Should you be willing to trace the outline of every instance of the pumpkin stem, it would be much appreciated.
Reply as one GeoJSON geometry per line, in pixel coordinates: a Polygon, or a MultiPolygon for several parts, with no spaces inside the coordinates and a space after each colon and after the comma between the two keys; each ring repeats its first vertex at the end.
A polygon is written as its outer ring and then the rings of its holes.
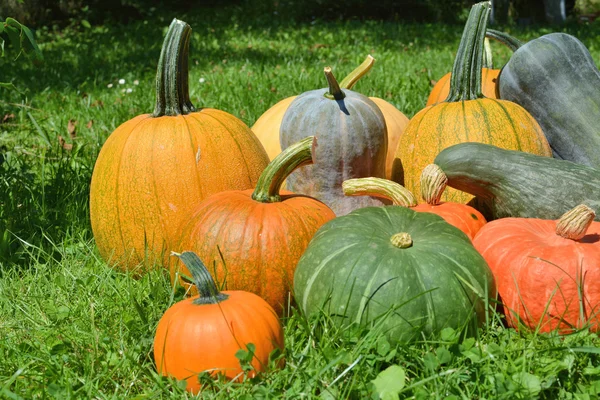
{"type": "Polygon", "coordinates": [[[492,29],[487,29],[486,33],[486,37],[496,40],[500,42],[510,49],[510,50],[514,52],[520,48],[523,44],[522,42],[506,33],[492,29]]]}
{"type": "Polygon", "coordinates": [[[185,115],[196,110],[189,97],[188,74],[189,67],[188,65],[189,43],[191,35],[191,27],[186,23],[180,20],[174,19],[171,24],[166,35],[162,48],[157,70],[156,83],[156,101],[153,117],[185,115]]]}
{"type": "Polygon", "coordinates": [[[281,201],[280,192],[281,186],[287,177],[296,169],[304,165],[312,164],[312,146],[314,136],[309,136],[288,147],[275,157],[264,170],[259,178],[255,189],[252,195],[252,199],[264,203],[271,203],[281,201]]]}
{"type": "Polygon", "coordinates": [[[331,67],[324,67],[324,73],[328,82],[329,90],[324,96],[330,99],[341,100],[345,97],[345,95],[332,72],[331,67]]]}
{"type": "Polygon", "coordinates": [[[356,82],[369,72],[373,65],[376,60],[369,54],[366,59],[354,70],[348,75],[340,82],[339,86],[344,89],[352,89],[356,82]]]}
{"type": "Polygon", "coordinates": [[[345,180],[342,184],[343,191],[346,196],[373,196],[391,200],[393,205],[408,207],[413,207],[417,205],[417,201],[412,193],[401,185],[393,181],[381,178],[371,177],[366,178],[357,178],[345,180]]]}
{"type": "Polygon", "coordinates": [[[393,235],[390,239],[390,241],[395,247],[403,249],[406,248],[411,247],[413,243],[412,239],[409,233],[403,232],[399,233],[397,233],[393,235]]]}
{"type": "Polygon", "coordinates": [[[492,69],[493,69],[493,59],[491,47],[489,39],[486,37],[484,40],[483,68],[492,69]]]}
{"type": "Polygon", "coordinates": [[[448,180],[447,176],[441,168],[434,164],[429,164],[423,169],[420,180],[422,198],[426,201],[427,204],[434,205],[439,205],[441,202],[441,198],[447,186],[448,180]]]}
{"type": "Polygon", "coordinates": [[[484,41],[491,5],[490,1],[485,1],[473,5],[466,23],[451,74],[450,92],[445,102],[455,102],[473,100],[484,97],[481,89],[483,55],[484,49],[484,41]]]}
{"type": "Polygon", "coordinates": [[[170,254],[180,258],[192,275],[194,282],[200,296],[194,300],[193,303],[199,305],[212,304],[216,304],[226,300],[229,296],[219,291],[211,275],[204,264],[195,252],[187,251],[180,254],[173,252],[170,254]]]}
{"type": "Polygon", "coordinates": [[[574,240],[578,240],[584,237],[589,227],[595,219],[596,214],[592,209],[584,204],[581,204],[561,216],[556,225],[556,234],[564,238],[574,240]]]}

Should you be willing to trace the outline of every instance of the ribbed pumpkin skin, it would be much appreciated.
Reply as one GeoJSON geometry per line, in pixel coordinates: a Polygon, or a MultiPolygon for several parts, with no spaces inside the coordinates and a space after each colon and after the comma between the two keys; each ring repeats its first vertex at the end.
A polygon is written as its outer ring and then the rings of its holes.
{"type": "Polygon", "coordinates": [[[590,324],[592,331],[598,331],[600,303],[600,223],[592,223],[585,237],[577,241],[563,238],[555,233],[556,221],[550,220],[515,218],[506,218],[489,223],[479,231],[474,240],[474,245],[487,261],[494,274],[499,294],[505,306],[505,312],[509,326],[518,327],[518,318],[531,329],[535,329],[539,326],[542,333],[557,329],[564,333],[583,327],[586,322],[590,324]],[[580,318],[580,306],[583,311],[583,319],[580,318]]]}
{"type": "MultiPolygon", "coordinates": [[[[277,348],[284,349],[284,336],[279,320],[271,308],[259,297],[253,294],[240,291],[227,291],[222,293],[228,295],[227,299],[217,304],[196,305],[193,298],[180,301],[167,310],[159,322],[154,341],[154,358],[159,373],[187,380],[186,390],[196,393],[202,389],[197,379],[200,372],[207,371],[214,376],[221,374],[230,379],[237,377],[240,381],[243,376],[239,359],[234,356],[239,349],[246,350],[246,344],[251,343],[256,346],[254,357],[251,363],[255,370],[259,372],[264,371],[268,365],[270,353],[277,348]]],[[[252,370],[248,375],[252,377],[257,374],[252,370]]]]}
{"type": "MultiPolygon", "coordinates": [[[[281,123],[285,112],[291,103],[297,96],[292,96],[278,102],[263,114],[255,123],[251,129],[257,136],[265,148],[271,160],[281,152],[281,148],[279,136],[281,123]]],[[[406,116],[390,103],[380,98],[374,97],[369,97],[380,109],[384,117],[386,125],[388,138],[388,149],[386,159],[386,178],[390,178],[395,154],[399,139],[408,124],[409,120],[406,116]]]]}
{"type": "Polygon", "coordinates": [[[466,235],[434,214],[416,212],[400,206],[362,208],[328,222],[318,231],[298,264],[294,279],[294,290],[298,304],[310,316],[322,310],[340,325],[358,323],[367,325],[395,307],[395,312],[390,314],[382,324],[382,330],[391,341],[404,343],[421,336],[421,331],[427,335],[438,332],[445,327],[461,328],[474,317],[481,322],[485,314],[484,296],[495,297],[495,287],[491,272],[466,235]],[[409,233],[413,242],[412,246],[404,249],[396,247],[390,242],[391,236],[401,232],[409,233]]]}
{"type": "MultiPolygon", "coordinates": [[[[420,193],[420,174],[425,166],[432,163],[439,152],[448,147],[463,142],[475,142],[491,144],[503,148],[522,151],[544,156],[551,156],[551,150],[539,125],[531,115],[517,104],[501,100],[483,98],[481,99],[438,104],[423,109],[412,118],[400,140],[392,174],[393,180],[402,184],[413,193],[420,193]]],[[[473,197],[469,194],[460,192],[449,187],[441,199],[449,202],[466,203],[473,197]]]]}
{"type": "MultiPolygon", "coordinates": [[[[231,191],[215,194],[197,206],[188,223],[182,227],[181,238],[176,251],[194,251],[205,261],[219,285],[225,284],[227,290],[242,290],[254,293],[266,300],[280,315],[289,301],[289,294],[292,290],[293,275],[297,263],[316,231],[326,222],[334,218],[334,213],[322,203],[312,198],[283,191],[281,202],[262,203],[252,199],[253,189],[244,191],[231,191]],[[224,266],[219,251],[223,254],[224,266]]],[[[177,270],[189,277],[189,272],[182,262],[176,261],[171,271],[173,281],[177,270]]]]}
{"type": "Polygon", "coordinates": [[[283,117],[287,109],[291,103],[297,96],[291,96],[278,102],[270,108],[257,119],[251,129],[255,133],[259,140],[266,150],[270,160],[272,160],[281,152],[280,137],[280,128],[283,117]]]}
{"type": "Polygon", "coordinates": [[[90,192],[90,210],[92,227],[95,240],[101,255],[106,261],[116,262],[121,269],[133,269],[142,261],[145,269],[151,267],[169,254],[173,239],[178,238],[181,224],[188,220],[193,205],[200,199],[224,190],[247,189],[254,187],[262,171],[268,163],[267,155],[257,138],[243,122],[226,112],[208,108],[182,116],[167,116],[155,118],[148,114],[139,116],[119,126],[110,136],[100,151],[93,173],[90,192]]]}
{"type": "Polygon", "coordinates": [[[586,47],[575,37],[562,33],[552,33],[526,43],[514,53],[503,69],[499,81],[499,89],[500,97],[520,104],[539,122],[553,150],[554,157],[600,168],[600,131],[597,124],[600,119],[600,73],[586,47]]]}
{"type": "MultiPolygon", "coordinates": [[[[489,220],[510,217],[556,219],[571,208],[582,203],[600,211],[600,170],[567,161],[515,151],[511,151],[478,143],[462,143],[443,150],[434,161],[444,172],[448,178],[448,185],[476,196],[478,208],[489,220]]],[[[600,214],[595,218],[600,219],[600,214]]]]}
{"type": "Polygon", "coordinates": [[[440,216],[448,223],[458,228],[463,232],[472,240],[476,234],[487,222],[484,216],[477,210],[467,205],[459,203],[454,203],[442,202],[442,203],[434,205],[423,203],[411,208],[415,211],[420,212],[429,212],[440,216]]]}
{"type": "Polygon", "coordinates": [[[385,177],[385,164],[387,152],[387,131],[383,115],[375,103],[362,94],[344,89],[346,97],[342,100],[332,100],[325,97],[329,89],[318,89],[301,94],[290,105],[284,116],[280,133],[281,145],[283,149],[310,135],[315,135],[316,146],[313,151],[314,164],[297,170],[287,178],[287,188],[296,193],[305,194],[320,200],[330,207],[337,215],[344,215],[357,208],[384,204],[371,197],[345,197],[341,187],[343,181],[351,178],[368,177],[385,177]]]}
{"type": "Polygon", "coordinates": [[[391,179],[392,169],[396,151],[400,138],[409,122],[408,118],[394,106],[388,102],[380,98],[374,97],[369,97],[380,109],[384,117],[387,129],[388,143],[388,148],[386,158],[386,179],[391,179]]]}
{"type": "MultiPolygon", "coordinates": [[[[437,81],[429,95],[426,105],[427,106],[433,105],[445,101],[449,94],[450,88],[451,73],[447,73],[437,81]]],[[[497,98],[496,91],[497,81],[500,70],[486,68],[482,68],[482,92],[485,97],[494,99],[497,98]]]]}

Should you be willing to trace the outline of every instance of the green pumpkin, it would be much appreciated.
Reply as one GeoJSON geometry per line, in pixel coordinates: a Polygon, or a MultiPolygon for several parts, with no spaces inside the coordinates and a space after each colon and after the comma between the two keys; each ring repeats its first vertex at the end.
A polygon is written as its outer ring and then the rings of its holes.
{"type": "Polygon", "coordinates": [[[315,197],[327,205],[338,215],[344,215],[357,208],[369,206],[382,206],[382,201],[372,197],[345,197],[342,188],[342,182],[351,178],[374,177],[386,178],[387,129],[384,117],[378,106],[366,96],[348,89],[341,90],[330,69],[325,67],[325,75],[329,84],[329,88],[314,90],[299,95],[290,105],[284,115],[280,129],[281,148],[284,149],[308,136],[314,135],[313,156],[313,164],[293,172],[287,179],[287,188],[291,191],[315,197]]]}
{"type": "Polygon", "coordinates": [[[576,37],[563,33],[551,33],[526,43],[516,50],[502,70],[498,79],[498,89],[500,98],[515,102],[527,110],[539,123],[552,149],[554,157],[594,167],[600,169],[600,130],[597,125],[600,118],[600,73],[586,47],[576,37]]]}
{"type": "Polygon", "coordinates": [[[436,215],[429,213],[419,213],[400,206],[365,207],[330,221],[321,227],[307,248],[296,269],[294,279],[295,298],[302,310],[309,316],[323,312],[339,325],[356,324],[360,325],[379,324],[391,341],[405,343],[422,336],[436,334],[446,327],[458,329],[468,326],[472,327],[485,319],[487,299],[497,296],[492,274],[484,259],[475,249],[466,235],[436,215]]]}

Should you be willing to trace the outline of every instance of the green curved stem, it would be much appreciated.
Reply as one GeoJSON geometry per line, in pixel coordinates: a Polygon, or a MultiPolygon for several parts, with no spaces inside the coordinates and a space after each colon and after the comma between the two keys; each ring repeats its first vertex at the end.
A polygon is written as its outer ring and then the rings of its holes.
{"type": "Polygon", "coordinates": [[[328,82],[329,90],[325,95],[325,97],[332,99],[338,100],[342,100],[345,96],[345,95],[332,72],[330,67],[324,67],[324,73],[328,82]]]}
{"type": "Polygon", "coordinates": [[[196,253],[190,251],[186,251],[180,254],[174,252],[171,254],[180,258],[192,275],[194,282],[199,294],[198,298],[194,299],[193,303],[198,305],[215,304],[219,303],[225,300],[229,297],[227,294],[222,293],[218,290],[212,277],[205,265],[201,260],[196,253]]]}
{"type": "Polygon", "coordinates": [[[491,47],[490,43],[488,38],[486,37],[484,41],[483,68],[492,69],[493,69],[493,59],[491,47]]]}
{"type": "Polygon", "coordinates": [[[372,196],[391,200],[393,205],[408,207],[413,207],[417,205],[417,201],[412,193],[401,185],[393,181],[381,178],[371,177],[365,178],[356,178],[345,180],[342,184],[343,191],[346,196],[372,196]]]}
{"type": "Polygon", "coordinates": [[[496,40],[507,46],[510,50],[514,52],[520,48],[524,43],[506,33],[492,29],[487,29],[486,33],[486,37],[496,40]]]}
{"type": "Polygon", "coordinates": [[[186,23],[180,20],[174,19],[171,24],[164,40],[157,69],[156,84],[156,99],[155,108],[153,113],[153,117],[185,115],[196,110],[189,97],[188,74],[189,67],[188,63],[189,45],[191,34],[191,27],[186,23]]]}
{"type": "Polygon", "coordinates": [[[284,150],[272,160],[264,170],[260,176],[255,189],[252,195],[252,199],[264,203],[271,203],[281,201],[280,192],[281,185],[293,171],[301,166],[313,163],[312,156],[312,146],[314,136],[309,136],[290,146],[284,150]]]}
{"type": "Polygon", "coordinates": [[[485,34],[491,8],[491,4],[488,0],[473,5],[466,23],[451,74],[450,92],[445,102],[455,102],[473,100],[484,97],[482,93],[481,83],[482,77],[482,70],[485,34]]]}
{"type": "Polygon", "coordinates": [[[374,64],[375,60],[371,55],[368,55],[364,61],[354,70],[349,74],[340,82],[339,86],[343,89],[351,89],[356,83],[359,80],[368,73],[374,64]]]}

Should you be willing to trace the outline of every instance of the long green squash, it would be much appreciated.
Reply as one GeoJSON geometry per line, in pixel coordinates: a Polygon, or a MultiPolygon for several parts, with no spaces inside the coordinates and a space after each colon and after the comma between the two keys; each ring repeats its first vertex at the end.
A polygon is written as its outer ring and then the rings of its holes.
{"type": "Polygon", "coordinates": [[[448,148],[439,153],[434,162],[444,171],[448,178],[448,185],[476,196],[473,203],[489,220],[506,217],[517,217],[551,219],[557,219],[567,211],[582,203],[594,209],[600,209],[600,170],[568,161],[534,155],[527,153],[502,149],[494,146],[477,143],[463,143],[448,148]]]}
{"type": "Polygon", "coordinates": [[[553,157],[600,168],[600,73],[586,47],[576,37],[563,33],[551,33],[526,43],[516,50],[500,73],[498,86],[500,98],[514,102],[522,106],[537,120],[546,136],[553,152],[553,157]]]}

